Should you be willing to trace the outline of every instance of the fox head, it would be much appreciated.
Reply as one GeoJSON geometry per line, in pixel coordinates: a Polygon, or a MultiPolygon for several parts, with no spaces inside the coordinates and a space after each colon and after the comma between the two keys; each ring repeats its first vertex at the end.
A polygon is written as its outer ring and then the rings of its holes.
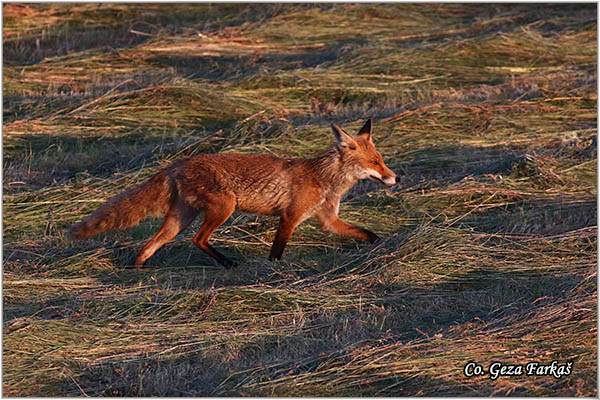
{"type": "Polygon", "coordinates": [[[394,172],[387,168],[380,153],[376,149],[372,141],[372,126],[371,119],[368,119],[365,124],[359,131],[357,136],[352,137],[334,123],[331,126],[337,141],[336,146],[339,151],[344,164],[344,168],[353,171],[357,179],[369,179],[389,186],[394,185],[397,181],[397,177],[394,172]]]}

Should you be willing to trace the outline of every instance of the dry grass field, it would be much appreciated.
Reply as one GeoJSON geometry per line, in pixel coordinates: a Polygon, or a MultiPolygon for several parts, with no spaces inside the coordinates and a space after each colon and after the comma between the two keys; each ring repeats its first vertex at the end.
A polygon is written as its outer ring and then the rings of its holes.
{"type": "Polygon", "coordinates": [[[180,4],[3,4],[3,395],[9,396],[597,396],[597,4],[180,4]],[[278,219],[236,213],[213,236],[214,245],[241,265],[232,271],[221,268],[190,242],[202,218],[151,257],[145,269],[129,268],[140,248],[162,223],[153,218],[130,230],[113,232],[82,241],[68,241],[65,230],[110,197],[141,182],[175,159],[195,154],[221,152],[265,152],[290,157],[311,157],[334,142],[329,123],[336,122],[354,133],[367,118],[374,118],[374,140],[389,167],[398,173],[401,183],[389,188],[365,181],[354,186],[341,205],[340,217],[378,233],[384,239],[373,246],[324,233],[312,220],[299,225],[280,262],[266,260],[278,219]],[[464,376],[466,363],[547,364],[573,362],[570,376],[464,376]]]}

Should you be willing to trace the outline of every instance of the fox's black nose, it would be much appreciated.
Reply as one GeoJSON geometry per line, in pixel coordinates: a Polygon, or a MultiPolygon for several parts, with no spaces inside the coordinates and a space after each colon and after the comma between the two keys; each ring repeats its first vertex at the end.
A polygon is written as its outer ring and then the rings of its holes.
{"type": "Polygon", "coordinates": [[[394,177],[394,184],[396,184],[400,181],[398,181],[398,177],[396,177],[398,176],[394,177]]]}

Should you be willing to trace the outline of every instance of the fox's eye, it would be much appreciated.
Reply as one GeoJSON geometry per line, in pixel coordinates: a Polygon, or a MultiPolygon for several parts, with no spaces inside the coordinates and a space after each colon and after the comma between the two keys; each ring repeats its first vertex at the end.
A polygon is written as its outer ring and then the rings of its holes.
{"type": "Polygon", "coordinates": [[[379,166],[379,162],[377,161],[372,161],[372,164],[377,166],[378,164],[379,166]]]}

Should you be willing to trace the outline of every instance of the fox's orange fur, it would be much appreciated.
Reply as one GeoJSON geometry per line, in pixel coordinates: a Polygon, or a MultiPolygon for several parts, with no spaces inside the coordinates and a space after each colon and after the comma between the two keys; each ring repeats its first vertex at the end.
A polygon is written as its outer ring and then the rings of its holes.
{"type": "Polygon", "coordinates": [[[281,216],[269,259],[279,259],[296,226],[309,217],[315,217],[321,224],[323,229],[340,235],[374,242],[379,237],[370,231],[342,221],[338,216],[339,203],[342,197],[358,180],[368,178],[390,186],[396,183],[396,174],[386,167],[380,154],[374,147],[371,136],[371,119],[367,121],[356,137],[352,137],[333,123],[332,128],[336,138],[336,144],[316,157],[309,159],[287,159],[261,154],[208,154],[179,160],[157,174],[147,182],[131,189],[111,199],[89,216],[71,227],[69,235],[77,239],[87,238],[104,231],[133,227],[150,214],[165,215],[165,221],[156,235],[144,246],[136,260],[136,265],[141,265],[161,247],[189,225],[200,213],[204,213],[204,223],[192,240],[197,246],[224,266],[233,266],[233,262],[215,250],[208,242],[212,232],[225,222],[235,210],[254,213],[281,216]]]}

